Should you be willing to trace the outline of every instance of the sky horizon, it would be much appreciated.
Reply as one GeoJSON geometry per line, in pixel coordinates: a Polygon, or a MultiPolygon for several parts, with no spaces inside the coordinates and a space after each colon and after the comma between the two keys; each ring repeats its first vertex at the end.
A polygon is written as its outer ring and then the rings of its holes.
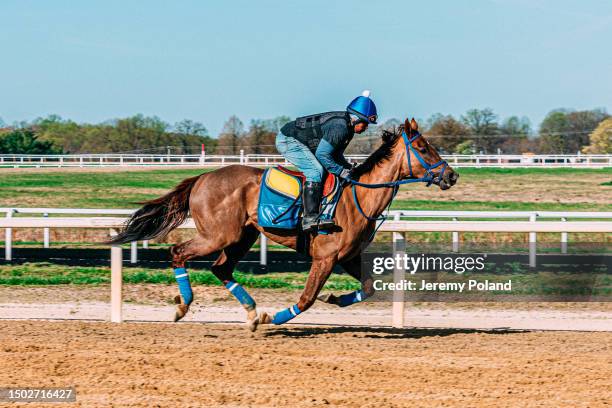
{"type": "Polygon", "coordinates": [[[0,4],[0,41],[2,60],[0,67],[0,117],[6,124],[54,114],[79,122],[95,123],[139,113],[173,123],[186,118],[202,122],[215,137],[229,116],[235,114],[248,126],[250,119],[267,119],[282,115],[294,117],[322,111],[342,109],[364,89],[371,89],[382,120],[410,116],[425,119],[436,113],[460,115],[471,108],[491,108],[503,119],[512,115],[529,117],[534,131],[549,110],[560,109],[612,109],[612,53],[607,52],[612,34],[612,3],[600,0],[582,2],[539,0],[473,0],[468,6],[447,0],[415,4],[395,0],[378,4],[362,1],[311,2],[285,1],[180,2],[144,1],[85,3],[6,0],[0,4]]]}

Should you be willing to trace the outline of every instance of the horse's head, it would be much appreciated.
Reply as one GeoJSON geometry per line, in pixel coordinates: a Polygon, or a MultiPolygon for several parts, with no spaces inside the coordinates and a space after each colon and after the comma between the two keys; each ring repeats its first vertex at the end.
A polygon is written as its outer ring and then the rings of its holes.
{"type": "Polygon", "coordinates": [[[449,189],[458,181],[459,174],[442,159],[435,148],[418,132],[418,125],[414,118],[410,120],[406,119],[404,125],[399,127],[402,139],[398,145],[401,145],[403,149],[403,162],[400,176],[402,179],[409,178],[419,178],[430,179],[433,184],[437,185],[443,190],[449,189]]]}

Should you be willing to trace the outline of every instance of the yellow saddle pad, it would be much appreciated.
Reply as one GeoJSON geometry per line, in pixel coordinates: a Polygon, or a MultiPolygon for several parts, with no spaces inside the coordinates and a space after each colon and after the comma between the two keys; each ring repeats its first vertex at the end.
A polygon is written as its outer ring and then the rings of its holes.
{"type": "Polygon", "coordinates": [[[281,171],[275,168],[271,168],[266,173],[265,182],[267,187],[278,193],[294,199],[298,197],[300,193],[300,183],[297,178],[281,171]]]}

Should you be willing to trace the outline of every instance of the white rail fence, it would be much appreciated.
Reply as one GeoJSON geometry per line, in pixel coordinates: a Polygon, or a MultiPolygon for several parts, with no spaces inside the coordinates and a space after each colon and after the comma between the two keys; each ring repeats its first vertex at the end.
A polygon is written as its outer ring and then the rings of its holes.
{"type": "MultiPolygon", "coordinates": [[[[612,232],[612,222],[600,221],[559,221],[535,222],[535,217],[530,216],[530,221],[430,221],[426,220],[416,221],[401,220],[402,212],[395,214],[395,219],[382,225],[379,231],[392,232],[394,236],[394,255],[401,255],[404,250],[406,241],[406,233],[413,232],[516,232],[533,234],[533,247],[535,252],[535,234],[539,232],[569,233],[578,232],[607,233],[612,232]]],[[[13,217],[14,211],[8,211],[6,217],[0,219],[0,228],[6,228],[5,238],[8,249],[13,228],[89,228],[108,229],[113,236],[127,219],[122,217],[13,217]]],[[[122,322],[122,251],[120,246],[112,246],[110,251],[111,277],[111,306],[110,321],[115,322],[122,322]]],[[[392,327],[404,327],[404,292],[399,290],[393,293],[392,327]]],[[[610,218],[612,213],[581,213],[583,218],[610,218]]],[[[401,282],[405,277],[405,273],[402,269],[394,270],[394,282],[401,282]]],[[[553,213],[555,217],[562,215],[566,218],[581,218],[573,216],[579,213],[553,213]]],[[[194,220],[189,220],[178,228],[195,228],[194,220]]],[[[431,212],[422,212],[417,217],[432,217],[431,212]]],[[[481,218],[483,213],[493,216],[494,212],[479,212],[481,218]]]]}
{"type": "MultiPolygon", "coordinates": [[[[15,168],[26,167],[116,167],[139,166],[176,166],[220,167],[232,164],[244,164],[257,166],[288,165],[287,161],[281,155],[271,154],[246,154],[242,150],[239,155],[225,155],[189,154],[184,155],[170,154],[84,154],[62,155],[0,155],[0,167],[11,167],[15,168]]],[[[454,167],[582,167],[599,168],[612,166],[612,155],[545,155],[525,154],[513,155],[501,154],[479,155],[454,155],[442,155],[454,167]]],[[[347,155],[348,160],[363,161],[368,155],[347,155]]]]}
{"type": "MultiPolygon", "coordinates": [[[[566,222],[570,219],[612,219],[612,212],[540,211],[419,211],[397,210],[389,212],[395,221],[399,221],[403,219],[444,218],[457,222],[461,219],[504,219],[527,220],[534,223],[538,220],[549,220],[554,219],[566,222]]],[[[5,218],[11,218],[16,214],[37,214],[46,218],[50,215],[95,215],[99,216],[130,215],[137,210],[131,209],[81,209],[59,208],[0,208],[0,216],[5,213],[5,218]]],[[[530,266],[536,266],[536,251],[537,231],[529,231],[529,242],[530,266]]],[[[13,241],[11,228],[5,228],[5,260],[12,260],[12,245],[13,241]]],[[[268,244],[265,235],[260,235],[260,266],[267,266],[267,261],[268,244]]],[[[460,241],[460,231],[451,231],[452,249],[455,252],[459,251],[460,241]]],[[[561,253],[567,253],[568,237],[568,231],[560,231],[560,241],[561,253]]],[[[138,242],[131,242],[130,263],[134,264],[138,263],[138,242]]],[[[43,248],[49,248],[51,244],[50,239],[50,227],[42,227],[43,248]]],[[[142,241],[142,248],[148,248],[148,241],[142,241]]],[[[503,230],[489,232],[511,232],[503,230]]]]}

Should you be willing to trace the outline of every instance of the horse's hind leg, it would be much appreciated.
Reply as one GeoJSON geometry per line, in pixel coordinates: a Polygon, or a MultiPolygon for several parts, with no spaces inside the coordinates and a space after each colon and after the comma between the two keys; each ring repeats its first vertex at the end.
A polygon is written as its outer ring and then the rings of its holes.
{"type": "Polygon", "coordinates": [[[187,271],[185,267],[186,261],[197,256],[205,256],[221,249],[218,243],[214,243],[199,234],[193,239],[174,246],[171,248],[172,260],[172,265],[179,288],[180,295],[176,296],[175,300],[177,307],[174,321],[178,321],[185,316],[189,309],[189,305],[193,302],[193,294],[187,271]]]}
{"type": "Polygon", "coordinates": [[[361,268],[361,253],[345,262],[340,263],[341,267],[352,277],[360,281],[362,289],[338,296],[331,294],[323,295],[318,297],[317,299],[326,303],[334,304],[341,307],[345,307],[362,301],[371,296],[375,293],[372,276],[367,272],[362,273],[361,268]]]}
{"type": "Polygon", "coordinates": [[[235,266],[244,256],[249,250],[257,239],[259,234],[253,226],[245,230],[242,237],[239,241],[224,248],[218,259],[214,263],[211,269],[213,273],[237,299],[247,311],[247,325],[251,331],[255,331],[259,322],[259,318],[256,311],[256,303],[243,287],[234,280],[233,275],[233,271],[235,266]]]}

